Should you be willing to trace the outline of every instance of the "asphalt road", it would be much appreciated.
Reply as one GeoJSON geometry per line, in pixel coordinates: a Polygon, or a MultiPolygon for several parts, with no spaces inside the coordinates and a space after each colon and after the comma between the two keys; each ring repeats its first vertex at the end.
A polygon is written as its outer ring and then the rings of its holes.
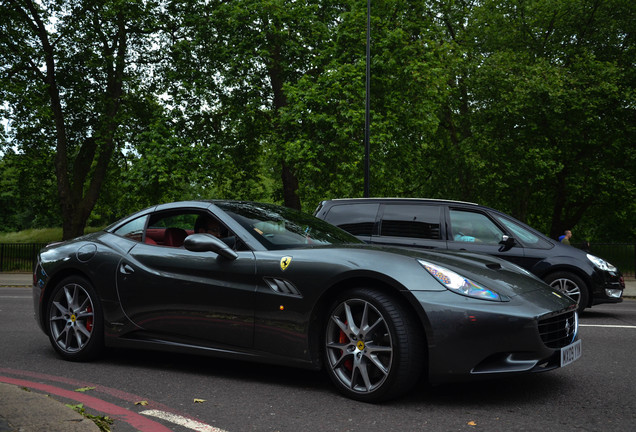
{"type": "Polygon", "coordinates": [[[0,288],[0,381],[17,383],[70,404],[84,403],[87,412],[96,415],[110,415],[116,419],[110,430],[115,432],[140,430],[205,431],[430,431],[614,431],[633,430],[636,423],[636,301],[627,299],[622,304],[597,306],[580,316],[583,357],[566,368],[541,374],[477,382],[447,384],[433,387],[423,384],[403,399],[380,405],[370,405],[349,400],[337,394],[323,373],[192,356],[127,350],[110,351],[102,360],[89,363],[71,363],[57,359],[47,339],[39,330],[33,318],[32,303],[29,288],[0,288]]]}

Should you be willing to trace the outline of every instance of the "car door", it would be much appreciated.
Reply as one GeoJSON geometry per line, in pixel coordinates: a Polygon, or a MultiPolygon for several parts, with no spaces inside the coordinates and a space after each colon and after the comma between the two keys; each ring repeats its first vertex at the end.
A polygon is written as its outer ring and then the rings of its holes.
{"type": "Polygon", "coordinates": [[[117,288],[123,310],[131,321],[143,331],[165,338],[211,346],[224,345],[242,347],[251,347],[253,342],[255,279],[255,259],[252,251],[239,251],[237,260],[228,260],[212,252],[194,252],[181,248],[139,243],[120,261],[117,272],[117,288]]]}
{"type": "Polygon", "coordinates": [[[506,246],[501,243],[504,235],[508,235],[507,231],[499,224],[494,221],[486,212],[450,207],[447,214],[448,220],[448,249],[488,254],[502,258],[524,267],[524,248],[519,242],[506,246]]]}

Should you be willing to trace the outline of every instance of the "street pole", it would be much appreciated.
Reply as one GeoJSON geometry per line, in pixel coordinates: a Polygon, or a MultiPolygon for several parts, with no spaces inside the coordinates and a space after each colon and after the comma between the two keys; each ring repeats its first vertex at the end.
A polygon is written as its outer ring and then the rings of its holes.
{"type": "Polygon", "coordinates": [[[365,198],[369,197],[370,157],[370,18],[371,0],[367,0],[367,21],[366,44],[366,95],[365,118],[365,133],[364,140],[365,150],[364,173],[364,196],[365,198]]]}

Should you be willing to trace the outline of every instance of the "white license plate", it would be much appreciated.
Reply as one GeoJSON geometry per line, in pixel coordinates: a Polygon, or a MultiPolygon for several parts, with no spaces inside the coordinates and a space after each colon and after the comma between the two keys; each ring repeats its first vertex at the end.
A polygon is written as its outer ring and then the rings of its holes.
{"type": "Polygon", "coordinates": [[[560,366],[562,367],[567,365],[575,361],[580,358],[582,353],[582,347],[580,339],[575,342],[561,349],[561,359],[560,366]]]}

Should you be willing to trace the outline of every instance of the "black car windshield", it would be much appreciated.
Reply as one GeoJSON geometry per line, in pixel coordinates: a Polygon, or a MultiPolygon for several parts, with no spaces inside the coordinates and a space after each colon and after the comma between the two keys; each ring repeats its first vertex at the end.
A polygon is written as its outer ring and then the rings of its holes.
{"type": "Polygon", "coordinates": [[[269,250],[276,250],[319,245],[336,245],[362,242],[350,234],[317,218],[289,208],[269,204],[241,202],[214,202],[217,206],[240,224],[256,239],[269,250]]]}

